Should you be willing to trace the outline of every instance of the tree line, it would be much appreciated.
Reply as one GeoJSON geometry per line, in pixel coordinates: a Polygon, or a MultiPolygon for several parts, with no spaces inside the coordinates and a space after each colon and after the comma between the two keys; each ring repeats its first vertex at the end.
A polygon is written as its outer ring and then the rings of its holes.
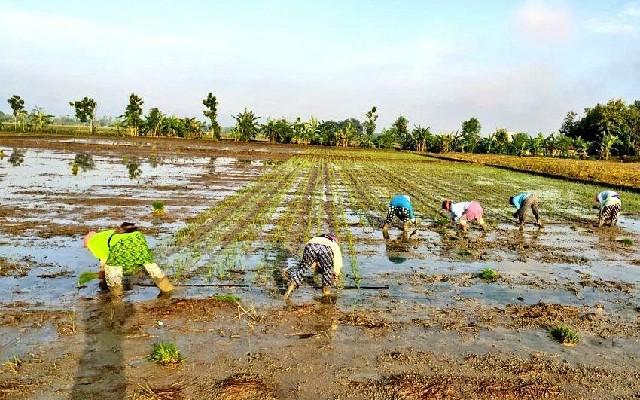
{"type": "MultiPolygon", "coordinates": [[[[102,118],[101,125],[109,125],[119,134],[128,134],[134,136],[161,136],[191,138],[207,137],[219,141],[223,135],[237,141],[251,141],[261,136],[271,142],[371,148],[400,148],[406,150],[441,153],[457,152],[544,156],[580,157],[597,156],[605,160],[611,155],[637,157],[640,153],[640,100],[627,104],[619,99],[585,109],[582,118],[574,111],[568,112],[558,131],[546,136],[541,131],[534,137],[525,132],[512,133],[505,128],[498,128],[485,137],[481,136],[481,125],[479,119],[473,117],[461,123],[461,129],[449,132],[432,133],[430,127],[415,125],[410,130],[408,119],[400,115],[390,127],[377,131],[378,109],[374,106],[364,113],[364,119],[351,118],[341,121],[321,121],[314,117],[305,121],[300,118],[290,121],[284,118],[268,118],[263,123],[253,111],[246,108],[233,117],[236,125],[225,132],[218,122],[218,100],[211,92],[202,100],[204,117],[208,118],[208,124],[193,117],[178,117],[164,113],[156,107],[150,108],[147,114],[143,114],[143,99],[132,92],[122,115],[114,119],[102,118]]],[[[30,113],[26,112],[23,98],[14,94],[8,101],[13,113],[13,124],[2,124],[2,130],[39,132],[55,122],[55,116],[46,113],[41,107],[35,107],[30,113]]],[[[70,101],[69,105],[74,111],[76,120],[87,125],[89,134],[96,134],[96,101],[88,96],[78,100],[70,101]]],[[[9,117],[0,112],[0,121],[9,117]]]]}

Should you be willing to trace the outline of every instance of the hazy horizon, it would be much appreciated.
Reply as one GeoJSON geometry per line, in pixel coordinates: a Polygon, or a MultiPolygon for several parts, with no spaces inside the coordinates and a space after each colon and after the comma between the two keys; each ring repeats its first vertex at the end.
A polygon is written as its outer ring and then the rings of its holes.
{"type": "Polygon", "coordinates": [[[374,105],[378,107],[378,132],[402,115],[413,125],[429,126],[434,133],[459,130],[463,120],[478,117],[485,135],[499,127],[532,134],[556,132],[568,110],[581,114],[584,108],[619,98],[628,103],[640,98],[640,1],[545,1],[541,0],[480,2],[468,1],[346,1],[298,2],[294,1],[182,2],[65,1],[61,3],[31,0],[16,1],[0,0],[3,52],[0,62],[0,111],[12,113],[6,100],[14,94],[23,97],[26,111],[39,106],[55,116],[74,115],[68,102],[87,96],[97,100],[97,117],[122,115],[132,92],[143,98],[145,115],[152,106],[167,114],[204,120],[202,100],[212,91],[219,101],[219,124],[232,127],[233,116],[247,107],[265,122],[267,117],[308,120],[312,115],[321,120],[364,119],[364,114],[374,105]]]}

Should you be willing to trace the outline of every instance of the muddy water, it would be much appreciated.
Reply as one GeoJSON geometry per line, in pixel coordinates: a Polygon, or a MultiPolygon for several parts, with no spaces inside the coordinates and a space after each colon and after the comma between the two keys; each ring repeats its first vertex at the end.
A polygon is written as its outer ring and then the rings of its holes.
{"type": "MultiPolygon", "coordinates": [[[[151,246],[174,233],[185,224],[185,220],[259,177],[266,168],[258,159],[244,164],[233,157],[201,157],[167,156],[140,157],[136,155],[92,155],[93,167],[87,168],[79,167],[74,175],[73,168],[78,152],[41,149],[21,149],[22,160],[19,165],[10,164],[7,157],[0,165],[0,204],[2,209],[0,235],[0,257],[19,269],[0,269],[0,301],[4,304],[22,302],[40,307],[65,307],[73,303],[80,297],[95,295],[97,289],[93,285],[83,288],[77,288],[77,277],[83,271],[96,269],[96,261],[82,246],[80,238],[89,230],[98,230],[115,226],[125,220],[134,221],[151,233],[148,237],[151,246]],[[158,200],[165,203],[164,213],[160,215],[153,214],[152,202],[158,200]],[[136,174],[130,174],[132,162],[136,174]]],[[[144,289],[134,297],[150,297],[152,291],[144,289]]],[[[17,150],[0,147],[8,156],[17,150]]]]}

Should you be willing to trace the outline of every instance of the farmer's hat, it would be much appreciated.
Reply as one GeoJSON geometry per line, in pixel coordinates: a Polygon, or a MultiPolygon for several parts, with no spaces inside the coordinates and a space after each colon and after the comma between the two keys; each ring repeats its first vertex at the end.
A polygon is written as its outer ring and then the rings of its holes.
{"type": "Polygon", "coordinates": [[[83,243],[84,247],[88,247],[88,242],[92,236],[96,234],[96,232],[94,231],[89,231],[83,238],[83,243]]]}

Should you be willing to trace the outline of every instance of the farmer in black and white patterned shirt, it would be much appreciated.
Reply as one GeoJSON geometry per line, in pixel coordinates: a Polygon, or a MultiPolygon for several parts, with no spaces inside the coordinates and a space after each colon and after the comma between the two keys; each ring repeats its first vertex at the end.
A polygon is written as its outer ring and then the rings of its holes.
{"type": "Polygon", "coordinates": [[[327,233],[317,237],[313,237],[305,246],[302,261],[294,268],[289,272],[290,284],[284,296],[287,300],[295,289],[302,284],[305,272],[309,269],[313,268],[322,276],[322,288],[323,296],[330,296],[330,286],[334,285],[338,276],[340,275],[343,263],[340,248],[337,242],[337,237],[331,233],[327,233]]]}

